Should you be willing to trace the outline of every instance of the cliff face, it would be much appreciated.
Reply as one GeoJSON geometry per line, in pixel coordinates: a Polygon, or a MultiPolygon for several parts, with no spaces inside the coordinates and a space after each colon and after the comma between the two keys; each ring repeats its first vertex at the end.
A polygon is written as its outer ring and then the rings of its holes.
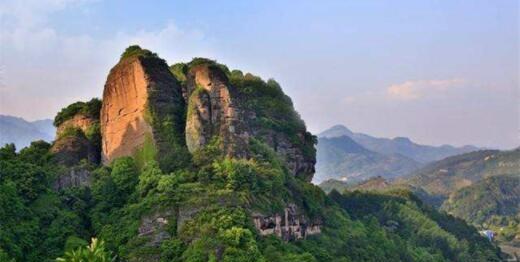
{"type": "Polygon", "coordinates": [[[85,133],[87,133],[92,126],[99,123],[99,119],[94,118],[86,115],[84,114],[79,113],[72,117],[72,118],[65,121],[58,126],[56,132],[56,136],[58,137],[66,131],[67,129],[72,128],[78,128],[84,132],[85,133]]]}
{"type": "Polygon", "coordinates": [[[207,59],[196,59],[185,66],[185,70],[181,75],[184,80],[182,86],[169,70],[163,60],[149,53],[145,55],[136,55],[124,58],[112,69],[108,77],[103,96],[103,104],[101,112],[102,152],[103,164],[108,164],[115,158],[123,156],[134,156],[144,162],[150,159],[158,159],[162,169],[172,170],[187,160],[182,158],[185,148],[193,154],[210,144],[216,144],[226,156],[237,158],[250,158],[252,154],[250,146],[252,139],[262,142],[271,148],[282,158],[291,174],[309,182],[313,177],[315,160],[314,137],[307,132],[303,122],[294,110],[291,101],[274,81],[267,83],[256,77],[231,74],[225,67],[207,59]],[[268,103],[275,103],[272,107],[268,103]]]}
{"type": "Polygon", "coordinates": [[[54,122],[57,123],[56,138],[51,148],[51,152],[55,162],[65,167],[59,174],[54,183],[54,188],[58,190],[70,187],[85,186],[89,186],[91,179],[91,167],[99,164],[100,160],[100,144],[99,121],[99,100],[95,99],[88,102],[78,102],[70,105],[65,108],[57,115],[56,119],[61,119],[54,122]]]}
{"type": "Polygon", "coordinates": [[[97,131],[99,124],[99,119],[79,113],[57,126],[56,137],[51,150],[57,163],[67,166],[73,166],[78,164],[82,160],[87,160],[87,162],[94,164],[98,164],[100,160],[99,146],[97,142],[99,139],[97,131]]]}
{"type": "Polygon", "coordinates": [[[104,88],[101,116],[102,150],[103,163],[108,164],[115,158],[125,156],[133,156],[143,161],[154,159],[165,165],[175,157],[175,148],[183,148],[184,120],[183,113],[185,109],[184,102],[179,84],[169,71],[165,62],[157,57],[137,55],[123,59],[111,70],[104,88]]]}
{"type": "Polygon", "coordinates": [[[260,214],[253,214],[253,221],[257,230],[262,236],[271,235],[275,235],[287,241],[294,240],[303,239],[310,235],[321,234],[321,221],[310,221],[302,214],[298,210],[297,206],[293,204],[289,204],[284,210],[283,215],[277,214],[267,216],[260,214]]]}
{"type": "Polygon", "coordinates": [[[235,99],[237,99],[237,92],[229,83],[227,76],[219,69],[214,66],[206,64],[191,67],[187,77],[187,83],[188,111],[186,127],[186,139],[189,151],[193,152],[201,148],[216,138],[220,140],[223,150],[226,155],[239,158],[243,158],[248,156],[247,146],[248,146],[249,131],[245,125],[241,110],[237,106],[235,99]]]}
{"type": "Polygon", "coordinates": [[[291,174],[307,181],[311,180],[314,173],[315,157],[314,145],[315,141],[312,135],[306,131],[305,126],[295,111],[289,98],[283,94],[276,82],[266,83],[259,78],[248,75],[244,76],[239,75],[230,80],[223,67],[211,61],[190,67],[186,77],[185,96],[187,97],[188,109],[186,128],[186,142],[190,152],[195,152],[214,140],[218,139],[225,154],[232,157],[241,158],[247,158],[251,156],[250,145],[252,139],[258,140],[272,148],[284,161],[291,174]],[[265,108],[270,106],[269,103],[274,104],[272,108],[265,108]],[[279,112],[277,106],[281,108],[279,112]]]}

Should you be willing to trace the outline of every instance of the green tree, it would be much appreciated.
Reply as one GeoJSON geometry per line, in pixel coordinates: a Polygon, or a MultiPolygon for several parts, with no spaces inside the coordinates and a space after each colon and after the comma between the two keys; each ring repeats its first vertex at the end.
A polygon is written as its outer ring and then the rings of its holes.
{"type": "Polygon", "coordinates": [[[88,247],[81,247],[73,251],[66,252],[64,256],[56,259],[56,261],[63,262],[108,262],[116,260],[116,256],[112,256],[111,252],[105,249],[104,242],[99,240],[95,238],[92,238],[91,243],[88,247]]]}

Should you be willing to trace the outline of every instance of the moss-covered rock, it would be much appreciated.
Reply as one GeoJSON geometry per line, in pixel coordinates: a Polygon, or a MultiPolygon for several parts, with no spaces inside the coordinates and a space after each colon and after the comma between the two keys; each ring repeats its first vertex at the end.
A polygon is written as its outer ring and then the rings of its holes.
{"type": "Polygon", "coordinates": [[[136,156],[144,162],[156,159],[164,170],[172,170],[189,161],[189,154],[187,154],[184,137],[185,117],[185,103],[179,83],[169,70],[167,64],[154,53],[136,46],[131,46],[123,54],[120,61],[110,72],[105,85],[101,117],[102,149],[103,162],[107,164],[117,157],[126,156],[136,156]]]}

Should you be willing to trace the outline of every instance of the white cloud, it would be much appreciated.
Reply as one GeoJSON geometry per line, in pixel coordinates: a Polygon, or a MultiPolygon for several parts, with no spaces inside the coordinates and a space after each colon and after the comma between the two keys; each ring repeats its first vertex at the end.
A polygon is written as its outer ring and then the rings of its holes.
{"type": "Polygon", "coordinates": [[[183,30],[170,21],[160,28],[150,31],[144,30],[115,32],[111,38],[98,38],[85,34],[72,35],[61,33],[47,20],[53,13],[67,8],[71,5],[88,2],[84,0],[47,0],[26,2],[18,1],[9,1],[0,3],[0,20],[2,24],[0,34],[0,113],[17,115],[31,119],[51,117],[62,107],[74,101],[88,99],[95,96],[101,96],[104,83],[110,68],[115,64],[126,47],[132,44],[138,44],[157,53],[171,63],[181,60],[185,61],[195,56],[211,56],[211,39],[207,39],[202,32],[195,30],[183,30]]]}
{"type": "Polygon", "coordinates": [[[446,91],[452,88],[461,86],[461,85],[465,84],[465,80],[456,78],[455,79],[437,80],[411,80],[398,84],[392,84],[386,89],[388,97],[403,100],[415,100],[430,94],[439,93],[446,91]]]}

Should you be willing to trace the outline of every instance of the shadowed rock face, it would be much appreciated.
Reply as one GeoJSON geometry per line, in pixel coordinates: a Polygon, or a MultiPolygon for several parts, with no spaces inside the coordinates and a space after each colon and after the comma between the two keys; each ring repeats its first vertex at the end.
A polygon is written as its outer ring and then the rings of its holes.
{"type": "Polygon", "coordinates": [[[168,147],[174,144],[184,145],[181,138],[184,133],[184,113],[185,107],[180,87],[177,81],[170,72],[165,62],[159,58],[135,56],[123,59],[111,70],[105,85],[101,114],[102,154],[103,163],[108,164],[115,158],[135,155],[137,151],[143,149],[148,144],[151,156],[155,157],[169,153],[168,147]]]}
{"type": "Polygon", "coordinates": [[[99,123],[99,120],[95,118],[86,116],[80,113],[79,113],[70,119],[65,121],[58,126],[56,132],[56,138],[50,151],[54,154],[54,158],[57,163],[67,166],[74,166],[84,159],[93,164],[98,164],[100,160],[100,155],[98,146],[84,135],[89,132],[89,130],[99,123]],[[66,133],[73,129],[80,130],[73,135],[66,133]]]}
{"type": "Polygon", "coordinates": [[[247,148],[249,133],[241,112],[234,100],[237,96],[236,92],[229,82],[225,74],[219,69],[211,65],[199,65],[190,69],[187,79],[187,94],[189,98],[187,123],[186,124],[186,140],[189,151],[193,152],[202,147],[209,142],[214,135],[221,139],[221,144],[226,155],[236,157],[248,157],[247,148]]]}
{"type": "Polygon", "coordinates": [[[73,166],[77,164],[84,159],[91,163],[96,163],[97,158],[96,154],[95,149],[88,139],[83,136],[68,136],[59,139],[55,141],[51,149],[52,154],[53,153],[55,161],[60,164],[67,166],[73,166]]]}
{"type": "Polygon", "coordinates": [[[289,170],[293,175],[310,181],[314,172],[315,154],[306,155],[298,145],[313,148],[314,144],[308,133],[303,130],[296,135],[297,143],[286,134],[263,127],[257,125],[257,115],[254,109],[249,109],[243,105],[253,98],[249,95],[241,93],[237,88],[231,85],[225,73],[217,66],[210,63],[193,66],[188,70],[185,92],[188,102],[188,111],[186,123],[186,143],[190,152],[194,152],[204,146],[217,136],[220,140],[220,145],[226,155],[231,157],[242,158],[250,158],[249,146],[250,138],[253,137],[264,142],[282,157],[285,161],[289,170]]]}

